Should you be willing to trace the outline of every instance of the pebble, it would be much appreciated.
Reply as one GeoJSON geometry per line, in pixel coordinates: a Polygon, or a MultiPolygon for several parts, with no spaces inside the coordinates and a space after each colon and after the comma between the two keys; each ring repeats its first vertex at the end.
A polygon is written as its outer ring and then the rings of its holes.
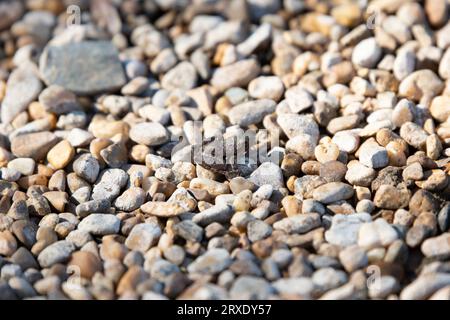
{"type": "Polygon", "coordinates": [[[134,250],[139,251],[143,253],[147,252],[151,247],[155,245],[161,235],[161,231],[160,227],[156,224],[148,223],[141,223],[143,224],[138,224],[134,226],[127,238],[125,244],[130,250],[134,250]]]}
{"type": "Polygon", "coordinates": [[[425,147],[427,138],[428,136],[427,134],[421,127],[414,123],[410,122],[406,122],[401,126],[400,131],[400,136],[410,145],[418,149],[421,149],[425,147]]]}
{"type": "Polygon", "coordinates": [[[258,63],[253,59],[245,59],[226,66],[216,69],[212,76],[211,80],[211,84],[220,91],[224,91],[230,88],[234,87],[247,86],[251,80],[257,77],[260,71],[260,67],[258,63]]]}
{"type": "Polygon", "coordinates": [[[173,226],[173,230],[175,234],[188,241],[194,242],[200,242],[202,239],[204,235],[204,231],[200,226],[193,222],[189,220],[185,220],[178,223],[173,226]]]}
{"type": "Polygon", "coordinates": [[[423,96],[427,96],[431,98],[437,95],[442,91],[444,86],[443,82],[439,78],[433,71],[425,69],[426,70],[419,70],[412,73],[402,80],[399,86],[399,95],[407,98],[412,100],[419,101],[423,96]]]}
{"type": "Polygon", "coordinates": [[[362,247],[366,249],[372,249],[378,247],[384,246],[384,247],[388,246],[395,241],[398,237],[398,235],[394,228],[390,225],[384,219],[380,218],[372,222],[362,224],[359,230],[358,239],[358,246],[362,247]]]}
{"type": "Polygon", "coordinates": [[[76,110],[78,106],[76,98],[76,95],[62,87],[57,85],[52,85],[42,91],[39,96],[39,102],[46,111],[51,113],[60,114],[64,114],[76,110]]]}
{"type": "Polygon", "coordinates": [[[352,62],[356,65],[367,68],[373,68],[379,60],[382,54],[382,50],[378,44],[375,38],[370,38],[363,40],[356,45],[353,51],[352,56],[352,62]]]}
{"type": "Polygon", "coordinates": [[[21,174],[25,176],[31,175],[34,173],[35,165],[35,160],[31,158],[17,158],[8,162],[8,169],[16,170],[17,171],[21,174]]]}
{"type": "Polygon", "coordinates": [[[219,273],[229,266],[233,262],[228,252],[224,249],[214,248],[215,249],[210,249],[200,256],[193,262],[188,266],[188,270],[190,273],[209,274],[213,275],[219,273]]]}
{"type": "Polygon", "coordinates": [[[77,158],[73,163],[73,169],[76,174],[80,177],[91,183],[95,182],[99,174],[100,166],[96,158],[94,158],[91,154],[87,153],[77,158]]]}
{"type": "Polygon", "coordinates": [[[382,168],[387,166],[389,161],[388,154],[385,148],[380,146],[375,143],[367,143],[363,144],[359,150],[359,159],[362,164],[370,168],[375,168],[373,169],[382,168]]]}
{"type": "Polygon", "coordinates": [[[14,155],[19,158],[31,158],[36,161],[39,161],[45,158],[48,152],[53,146],[57,144],[58,139],[53,133],[46,131],[42,131],[44,132],[30,133],[21,135],[16,137],[12,139],[11,144],[11,150],[14,155]]]}
{"type": "Polygon", "coordinates": [[[263,76],[256,78],[251,81],[248,86],[248,91],[250,96],[255,99],[269,99],[275,101],[279,101],[284,93],[284,85],[280,78],[273,76],[263,76]]]}
{"type": "Polygon", "coordinates": [[[43,88],[42,82],[33,70],[33,66],[28,65],[14,70],[9,77],[6,86],[6,92],[2,101],[1,116],[2,123],[10,123],[17,115],[26,110],[29,104],[35,100],[41,92],[43,88]]]}
{"type": "Polygon", "coordinates": [[[370,186],[372,181],[376,178],[377,172],[372,168],[366,166],[359,162],[352,162],[351,165],[349,163],[345,176],[346,180],[353,185],[358,186],[366,187],[370,186]]]}
{"type": "Polygon", "coordinates": [[[331,228],[325,232],[325,238],[329,243],[340,246],[345,247],[357,244],[358,240],[358,236],[361,225],[366,222],[370,222],[371,218],[369,214],[365,213],[355,213],[357,214],[345,215],[338,214],[332,217],[332,221],[331,228]]]}
{"type": "Polygon", "coordinates": [[[301,134],[305,134],[309,135],[313,137],[317,140],[319,136],[319,128],[316,122],[311,118],[307,116],[289,113],[284,114],[280,114],[277,118],[277,122],[283,131],[289,138],[293,138],[301,134]]]}
{"type": "Polygon", "coordinates": [[[405,187],[396,187],[389,185],[381,185],[376,192],[373,201],[376,207],[386,209],[396,209],[403,208],[408,206],[411,195],[410,191],[405,187]]]}
{"type": "Polygon", "coordinates": [[[427,257],[437,258],[440,259],[444,259],[450,255],[450,233],[444,233],[439,236],[431,238],[425,240],[421,246],[421,250],[423,254],[427,257]]]}
{"type": "Polygon", "coordinates": [[[60,240],[51,244],[43,250],[41,252],[38,256],[38,261],[41,267],[45,268],[50,267],[55,264],[65,262],[69,259],[71,255],[76,249],[74,244],[68,241],[64,240],[60,240]]]}
{"type": "Polygon", "coordinates": [[[251,242],[255,242],[261,240],[262,240],[268,237],[272,234],[272,227],[266,223],[262,221],[258,220],[253,220],[248,223],[247,228],[247,233],[248,237],[251,242]]]}
{"type": "Polygon", "coordinates": [[[232,124],[238,125],[242,127],[246,127],[252,124],[258,123],[262,121],[265,116],[274,112],[275,110],[276,104],[273,100],[266,99],[257,100],[243,103],[234,107],[228,112],[228,116],[232,124]]]}
{"type": "Polygon", "coordinates": [[[63,140],[57,144],[51,149],[47,152],[47,159],[54,169],[58,170],[63,168],[67,166],[73,158],[75,154],[75,151],[71,144],[66,140],[63,140]]]}
{"type": "Polygon", "coordinates": [[[275,230],[281,230],[289,234],[303,234],[321,226],[321,222],[320,215],[316,213],[309,213],[305,214],[301,214],[286,218],[283,219],[273,224],[275,230]]]}
{"type": "Polygon", "coordinates": [[[233,214],[232,208],[227,205],[215,205],[195,215],[192,220],[195,223],[201,226],[206,226],[214,222],[225,223],[229,222],[233,214]]]}
{"type": "Polygon", "coordinates": [[[90,252],[84,251],[77,251],[72,253],[71,257],[68,263],[68,266],[79,268],[79,275],[84,278],[88,279],[92,279],[92,278],[97,272],[101,272],[103,268],[100,259],[94,254],[90,252]]]}
{"type": "Polygon", "coordinates": [[[420,276],[410,284],[401,291],[400,298],[402,300],[419,300],[427,298],[440,289],[450,285],[450,275],[443,273],[428,273],[420,276]]]}
{"type": "Polygon", "coordinates": [[[101,93],[114,91],[125,85],[125,76],[124,71],[118,57],[117,49],[109,42],[101,41],[84,41],[55,45],[50,45],[45,48],[39,63],[40,71],[44,80],[47,85],[58,85],[76,94],[85,95],[91,95],[101,93]]]}
{"type": "Polygon", "coordinates": [[[342,200],[350,199],[354,194],[354,189],[350,185],[340,182],[331,182],[322,185],[314,189],[313,196],[314,200],[318,201],[325,204],[328,204],[342,200]]]}
{"type": "Polygon", "coordinates": [[[152,122],[145,122],[141,123],[135,125],[131,127],[130,132],[130,138],[135,142],[149,146],[155,146],[160,145],[166,143],[169,139],[169,135],[166,129],[161,124],[152,122]]]}
{"type": "Polygon", "coordinates": [[[119,219],[114,215],[110,214],[106,214],[92,213],[82,220],[81,221],[78,226],[78,229],[82,231],[87,232],[95,236],[101,236],[105,235],[118,233],[120,229],[120,225],[121,223],[119,219]]]}
{"type": "Polygon", "coordinates": [[[257,186],[261,186],[269,184],[275,189],[279,188],[284,187],[284,180],[281,168],[277,165],[271,162],[264,162],[251,174],[248,180],[250,182],[257,186]]]}
{"type": "Polygon", "coordinates": [[[309,108],[313,105],[314,100],[310,93],[306,90],[299,86],[295,86],[288,89],[285,94],[286,100],[289,107],[292,113],[299,113],[309,108]]]}
{"type": "Polygon", "coordinates": [[[368,257],[365,251],[357,245],[352,245],[354,246],[349,246],[345,248],[339,252],[339,259],[344,268],[347,272],[351,273],[359,269],[361,269],[367,266],[369,262],[368,257]]]}
{"type": "Polygon", "coordinates": [[[173,68],[168,71],[161,80],[161,84],[164,89],[170,90],[174,90],[178,89],[187,90],[191,89],[195,87],[197,83],[197,73],[195,67],[189,62],[183,61],[185,62],[181,62],[173,68]]]}
{"type": "Polygon", "coordinates": [[[134,187],[127,190],[120,196],[115,200],[114,205],[116,208],[120,210],[129,212],[138,209],[145,201],[145,192],[140,188],[134,187]]]}

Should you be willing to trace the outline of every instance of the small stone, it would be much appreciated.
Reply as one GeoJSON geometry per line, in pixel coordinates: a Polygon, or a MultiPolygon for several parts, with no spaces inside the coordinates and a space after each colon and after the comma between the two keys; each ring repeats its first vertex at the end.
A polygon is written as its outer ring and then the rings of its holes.
{"type": "Polygon", "coordinates": [[[280,114],[277,118],[277,122],[281,128],[288,137],[288,138],[292,138],[300,134],[306,134],[314,137],[317,142],[319,135],[319,128],[317,124],[313,119],[308,116],[290,113],[280,114]]]}
{"type": "Polygon", "coordinates": [[[436,96],[431,102],[430,108],[430,112],[434,119],[438,120],[440,122],[445,122],[448,118],[450,115],[450,97],[448,96],[436,96]]]}
{"type": "Polygon", "coordinates": [[[130,131],[130,138],[135,142],[149,146],[154,146],[163,144],[169,140],[169,135],[166,129],[161,124],[157,123],[143,122],[145,123],[139,123],[133,126],[130,131]]]}
{"type": "Polygon", "coordinates": [[[32,101],[35,101],[42,89],[42,83],[36,75],[33,69],[33,64],[15,69],[8,78],[5,95],[2,102],[1,115],[2,123],[8,124],[20,113],[25,110],[32,101]]]}
{"type": "Polygon", "coordinates": [[[15,170],[19,172],[23,175],[25,176],[32,175],[34,171],[35,167],[35,160],[30,158],[18,158],[11,160],[8,164],[8,168],[11,169],[15,170]]]}
{"type": "Polygon", "coordinates": [[[399,89],[399,95],[407,98],[413,100],[418,101],[424,96],[431,98],[439,94],[444,88],[444,84],[434,72],[427,69],[416,71],[404,78],[400,84],[399,89]]]}
{"type": "Polygon", "coordinates": [[[93,157],[92,154],[87,153],[82,155],[74,161],[73,165],[73,169],[76,174],[80,177],[91,183],[95,182],[98,176],[100,168],[99,164],[96,158],[93,157]]]}
{"type": "Polygon", "coordinates": [[[385,148],[382,147],[375,143],[367,143],[363,144],[359,150],[359,159],[362,164],[368,167],[376,169],[377,168],[382,168],[388,165],[388,154],[385,148]]]}
{"type": "Polygon", "coordinates": [[[351,273],[359,269],[363,268],[367,266],[369,262],[368,257],[366,253],[363,249],[358,246],[349,246],[342,250],[339,254],[339,258],[341,263],[344,267],[347,272],[351,273]]]}
{"type": "Polygon", "coordinates": [[[309,108],[313,105],[314,100],[310,93],[301,87],[299,86],[295,86],[288,89],[285,94],[286,100],[289,107],[292,113],[299,113],[309,108]]]}
{"type": "Polygon", "coordinates": [[[24,134],[13,138],[11,142],[11,150],[13,154],[17,157],[22,158],[31,158],[36,161],[39,161],[45,158],[49,150],[58,142],[58,138],[52,133],[47,131],[43,131],[41,132],[24,134]]]}
{"type": "Polygon", "coordinates": [[[195,223],[191,221],[187,220],[180,222],[173,226],[173,230],[175,234],[188,241],[190,241],[194,243],[196,242],[200,242],[202,240],[204,232],[202,228],[195,223]]]}
{"type": "Polygon", "coordinates": [[[421,300],[427,298],[438,290],[445,287],[450,285],[450,275],[446,273],[427,273],[420,276],[410,284],[403,289],[400,295],[400,299],[405,300],[421,300]]]}
{"type": "Polygon", "coordinates": [[[0,255],[6,256],[10,256],[16,251],[17,247],[17,242],[13,235],[10,231],[6,230],[4,231],[0,231],[0,255]]]}
{"type": "Polygon", "coordinates": [[[126,211],[129,212],[138,209],[145,201],[146,195],[144,191],[140,188],[136,187],[132,187],[124,192],[124,193],[115,200],[114,205],[116,208],[122,211],[126,211]]]}
{"type": "Polygon", "coordinates": [[[354,194],[354,189],[350,185],[340,182],[331,182],[320,186],[313,190],[313,199],[322,203],[327,204],[351,198],[354,194]]]}
{"type": "Polygon", "coordinates": [[[210,249],[205,253],[199,257],[187,267],[189,273],[211,274],[215,274],[219,273],[229,266],[233,262],[228,252],[224,249],[214,248],[215,249],[210,249]]]}
{"type": "Polygon", "coordinates": [[[366,213],[355,213],[357,214],[345,215],[338,214],[333,217],[331,227],[328,231],[325,232],[325,238],[329,243],[344,247],[345,247],[357,244],[359,231],[361,226],[364,222],[368,222],[371,221],[371,216],[366,213]]]}
{"type": "Polygon", "coordinates": [[[309,213],[307,214],[301,214],[286,218],[283,219],[277,222],[273,225],[275,230],[281,230],[289,234],[302,234],[306,233],[311,230],[312,230],[321,226],[321,222],[320,215],[316,213],[309,213]]]}
{"type": "Polygon", "coordinates": [[[270,99],[274,101],[279,101],[284,93],[284,87],[283,83],[279,77],[273,76],[262,76],[255,79],[250,82],[248,88],[249,94],[252,98],[257,99],[270,99]]]}
{"type": "Polygon", "coordinates": [[[265,162],[258,167],[250,176],[248,180],[258,186],[269,184],[272,185],[276,189],[284,187],[284,180],[281,168],[277,165],[271,162],[265,162]]]}
{"type": "Polygon", "coordinates": [[[450,233],[444,233],[439,236],[427,239],[422,243],[421,250],[423,254],[427,257],[442,259],[445,259],[450,256],[450,233]]]}
{"type": "Polygon", "coordinates": [[[90,252],[84,251],[78,251],[73,253],[67,265],[73,269],[78,268],[80,276],[87,279],[91,279],[97,272],[101,272],[103,268],[100,260],[97,256],[90,252]]]}
{"type": "Polygon", "coordinates": [[[102,41],[85,41],[81,42],[75,42],[58,45],[50,45],[45,48],[40,60],[40,71],[47,85],[58,85],[77,94],[84,95],[91,95],[106,92],[114,91],[123,86],[126,80],[122,66],[118,58],[118,54],[117,50],[110,42],[102,41]]]}
{"type": "Polygon", "coordinates": [[[319,162],[324,163],[331,161],[334,161],[338,159],[340,152],[340,151],[337,145],[333,143],[323,143],[325,144],[320,144],[315,148],[314,153],[315,157],[319,162]]]}
{"type": "Polygon", "coordinates": [[[343,179],[346,174],[347,170],[347,166],[341,162],[337,161],[329,161],[322,164],[321,165],[319,171],[319,175],[323,178],[328,182],[339,182],[343,179]]]}
{"type": "Polygon", "coordinates": [[[286,150],[289,152],[293,152],[301,156],[304,160],[314,159],[314,153],[316,146],[316,138],[308,134],[301,133],[290,139],[286,144],[286,150]]]}
{"type": "Polygon", "coordinates": [[[59,115],[63,114],[68,113],[77,109],[78,107],[75,94],[67,90],[60,86],[56,85],[53,85],[43,90],[39,96],[39,101],[45,110],[50,113],[54,113],[59,115]]]}
{"type": "Polygon", "coordinates": [[[45,248],[38,256],[38,261],[41,267],[46,268],[58,263],[63,263],[67,261],[70,257],[73,251],[77,250],[76,249],[74,244],[70,242],[65,240],[61,240],[54,243],[45,248]]]}
{"type": "Polygon", "coordinates": [[[163,77],[161,81],[162,87],[168,90],[173,90],[178,89],[187,90],[191,89],[195,87],[197,83],[197,73],[195,67],[189,62],[183,61],[167,72],[163,77]]]}
{"type": "Polygon", "coordinates": [[[261,122],[265,116],[274,112],[276,107],[276,103],[272,100],[268,99],[257,100],[243,103],[234,107],[227,113],[231,123],[244,127],[261,122]]]}
{"type": "Polygon", "coordinates": [[[73,128],[70,132],[66,139],[74,148],[79,147],[87,146],[94,138],[94,137],[90,132],[77,128],[73,128]]]}
{"type": "Polygon", "coordinates": [[[230,290],[230,297],[233,299],[251,299],[249,300],[258,299],[267,299],[274,291],[273,287],[264,279],[251,276],[240,276],[233,284],[230,290]]]}
{"type": "Polygon", "coordinates": [[[215,205],[193,216],[193,222],[201,226],[206,226],[214,222],[225,223],[229,222],[233,214],[231,207],[227,205],[215,205]]]}
{"type": "Polygon", "coordinates": [[[377,172],[373,169],[364,165],[359,162],[353,162],[348,165],[348,169],[345,175],[345,179],[353,185],[366,187],[370,186],[372,181],[376,178],[377,172]]]}
{"type": "Polygon", "coordinates": [[[385,220],[380,218],[373,222],[367,223],[362,224],[359,230],[358,241],[358,246],[368,249],[372,249],[378,247],[384,246],[384,247],[388,246],[395,241],[398,237],[398,235],[394,228],[385,220]]]}
{"type": "Polygon", "coordinates": [[[125,244],[128,248],[132,250],[136,250],[144,253],[157,243],[158,240],[161,235],[161,231],[160,227],[156,224],[150,223],[142,223],[134,226],[127,238],[125,244]]]}
{"type": "Polygon", "coordinates": [[[262,221],[258,220],[253,220],[248,223],[247,228],[247,235],[249,239],[251,242],[255,242],[261,240],[262,240],[268,237],[272,234],[272,228],[266,223],[262,221]]]}
{"type": "Polygon", "coordinates": [[[119,219],[115,215],[109,214],[100,214],[94,213],[89,215],[80,222],[77,229],[93,234],[91,235],[99,236],[111,234],[115,234],[119,232],[121,223],[119,219]]]}
{"type": "Polygon", "coordinates": [[[356,65],[367,68],[373,68],[379,60],[381,56],[382,51],[375,38],[368,38],[358,43],[355,47],[352,54],[352,62],[356,65]]]}
{"type": "Polygon", "coordinates": [[[54,169],[58,170],[63,168],[67,166],[73,158],[75,154],[75,151],[71,144],[66,140],[63,140],[57,144],[49,151],[47,155],[47,159],[54,169]]]}
{"type": "Polygon", "coordinates": [[[422,149],[425,147],[427,138],[428,136],[427,134],[421,127],[414,123],[410,122],[405,122],[400,129],[400,136],[410,145],[418,149],[422,149]]]}
{"type": "Polygon", "coordinates": [[[230,88],[235,87],[247,86],[249,82],[257,77],[260,71],[259,64],[253,59],[248,59],[246,60],[242,60],[226,66],[218,68],[214,73],[211,80],[211,84],[220,91],[224,91],[230,88]]]}
{"type": "Polygon", "coordinates": [[[374,203],[377,207],[385,209],[396,209],[403,208],[408,206],[411,195],[409,190],[405,187],[401,188],[402,187],[396,187],[389,185],[381,185],[378,189],[374,197],[374,203]]]}
{"type": "Polygon", "coordinates": [[[404,169],[402,174],[403,178],[405,181],[410,180],[416,181],[418,180],[422,180],[424,176],[423,168],[422,167],[419,162],[415,162],[404,169]]]}
{"type": "Polygon", "coordinates": [[[170,202],[154,201],[152,202],[148,202],[142,205],[140,209],[145,213],[153,215],[160,217],[168,217],[177,216],[181,214],[185,213],[189,211],[189,209],[175,202],[170,202]]]}

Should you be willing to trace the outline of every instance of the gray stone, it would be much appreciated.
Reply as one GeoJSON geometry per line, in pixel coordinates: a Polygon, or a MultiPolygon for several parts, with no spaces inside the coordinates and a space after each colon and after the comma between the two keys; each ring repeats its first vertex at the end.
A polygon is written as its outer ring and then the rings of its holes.
{"type": "Polygon", "coordinates": [[[84,41],[82,42],[76,42],[59,45],[50,45],[45,48],[40,60],[40,70],[46,84],[50,85],[54,84],[59,85],[79,95],[90,95],[115,91],[122,87],[126,82],[124,71],[118,57],[117,49],[110,42],[100,41],[84,41]]]}
{"type": "Polygon", "coordinates": [[[115,234],[119,232],[121,223],[119,218],[112,214],[101,214],[93,213],[88,216],[81,221],[78,225],[78,229],[82,231],[88,232],[95,236],[101,236],[111,234],[115,234]]]}
{"type": "Polygon", "coordinates": [[[199,257],[187,267],[188,273],[213,274],[218,274],[226,268],[233,262],[228,252],[224,249],[214,248],[215,249],[210,249],[205,253],[199,257]]]}
{"type": "Polygon", "coordinates": [[[61,240],[54,243],[45,248],[38,256],[38,261],[41,267],[46,268],[51,266],[57,263],[61,263],[65,262],[69,259],[72,252],[76,250],[76,248],[74,244],[70,242],[65,240],[61,240]]]}

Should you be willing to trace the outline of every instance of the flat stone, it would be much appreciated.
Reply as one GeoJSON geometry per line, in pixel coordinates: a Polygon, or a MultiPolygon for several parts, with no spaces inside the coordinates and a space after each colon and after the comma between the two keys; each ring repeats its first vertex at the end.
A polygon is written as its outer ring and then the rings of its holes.
{"type": "Polygon", "coordinates": [[[189,62],[183,61],[167,72],[163,77],[161,81],[162,87],[168,90],[173,90],[178,89],[187,90],[191,89],[195,87],[197,82],[197,73],[195,67],[189,62]]]}
{"type": "Polygon", "coordinates": [[[216,274],[222,271],[229,266],[233,262],[228,252],[224,249],[214,248],[215,249],[210,249],[205,253],[199,257],[187,267],[189,273],[212,274],[216,274]]]}
{"type": "Polygon", "coordinates": [[[305,214],[301,214],[286,218],[274,223],[274,230],[281,230],[289,234],[302,234],[321,226],[321,222],[320,215],[316,213],[309,213],[305,214]]]}
{"type": "Polygon", "coordinates": [[[169,202],[155,201],[153,202],[148,202],[144,204],[140,207],[143,212],[149,214],[154,215],[160,217],[171,217],[180,215],[189,211],[188,209],[179,204],[175,202],[169,202]]]}
{"type": "Polygon", "coordinates": [[[387,150],[383,147],[382,147],[375,143],[370,142],[370,143],[363,144],[359,150],[359,159],[362,164],[368,167],[376,169],[377,168],[382,168],[388,165],[389,161],[387,150]]]}
{"type": "Polygon", "coordinates": [[[313,105],[314,100],[312,96],[308,91],[303,88],[299,86],[295,86],[288,89],[285,94],[286,100],[292,113],[299,113],[309,108],[313,105]]]}
{"type": "Polygon", "coordinates": [[[78,225],[78,229],[92,234],[96,236],[101,236],[111,234],[115,234],[119,232],[121,223],[119,218],[112,214],[100,214],[94,213],[89,215],[81,221],[78,225]]]}
{"type": "Polygon", "coordinates": [[[248,180],[258,186],[269,184],[273,186],[276,189],[284,187],[284,180],[281,168],[277,165],[271,162],[265,162],[258,167],[250,176],[248,180]]]}
{"type": "Polygon", "coordinates": [[[357,214],[344,215],[338,214],[333,217],[332,221],[331,228],[325,232],[325,238],[329,243],[344,247],[345,247],[357,244],[359,231],[361,226],[363,223],[371,221],[371,216],[366,213],[355,213],[357,214]]]}
{"type": "Polygon", "coordinates": [[[158,240],[161,235],[161,231],[160,227],[156,224],[150,223],[142,223],[134,226],[130,233],[125,241],[125,244],[129,249],[139,251],[144,253],[154,245],[156,244],[158,240]]]}
{"type": "Polygon", "coordinates": [[[331,182],[320,186],[313,190],[313,199],[322,203],[327,204],[335,202],[342,200],[346,200],[352,197],[354,193],[353,187],[347,184],[340,182],[331,182]]]}
{"type": "Polygon", "coordinates": [[[238,105],[234,107],[228,112],[228,116],[232,124],[238,125],[242,127],[246,127],[251,124],[255,124],[261,122],[265,116],[274,112],[276,107],[276,103],[272,100],[268,99],[262,99],[260,100],[250,101],[238,105]]]}
{"type": "Polygon", "coordinates": [[[220,91],[224,91],[230,88],[235,87],[247,86],[249,82],[257,77],[260,71],[260,67],[258,63],[253,59],[249,59],[245,60],[242,60],[232,64],[216,69],[213,75],[211,80],[211,84],[220,91]]]}
{"type": "Polygon", "coordinates": [[[69,259],[72,252],[76,250],[76,248],[74,244],[70,242],[65,240],[61,240],[54,243],[45,248],[38,256],[38,261],[41,267],[45,268],[50,267],[57,263],[61,263],[65,262],[69,259]]]}
{"type": "Polygon", "coordinates": [[[422,243],[421,250],[423,254],[427,257],[442,259],[444,259],[450,256],[450,233],[444,233],[439,236],[427,239],[422,243]]]}
{"type": "Polygon", "coordinates": [[[149,146],[154,146],[163,144],[169,140],[169,135],[166,129],[160,123],[150,122],[146,122],[142,123],[138,123],[131,127],[130,132],[130,138],[135,142],[149,146]]]}
{"type": "Polygon", "coordinates": [[[40,71],[47,85],[58,85],[80,95],[92,95],[107,92],[115,91],[122,87],[126,82],[124,71],[119,59],[117,50],[112,43],[103,41],[85,41],[81,42],[76,42],[59,45],[50,45],[45,48],[40,60],[40,71]]]}
{"type": "Polygon", "coordinates": [[[6,92],[1,105],[1,119],[2,123],[9,123],[20,113],[25,110],[31,102],[35,101],[43,88],[42,82],[41,82],[33,69],[34,65],[24,65],[24,66],[14,70],[9,77],[7,83],[6,92]]]}
{"type": "Polygon", "coordinates": [[[233,214],[233,210],[232,210],[231,206],[225,205],[215,205],[195,215],[194,216],[192,221],[197,224],[201,226],[206,226],[214,222],[225,223],[229,222],[233,214]]]}
{"type": "Polygon", "coordinates": [[[52,133],[47,131],[42,131],[44,132],[30,133],[21,135],[13,138],[11,142],[11,150],[13,154],[17,157],[24,158],[31,158],[36,161],[43,160],[46,156],[49,150],[58,142],[58,138],[52,133]]]}
{"type": "Polygon", "coordinates": [[[388,246],[396,240],[398,239],[398,235],[394,228],[385,220],[380,218],[372,222],[362,224],[359,230],[358,239],[358,246],[368,249],[372,249],[378,247],[384,246],[384,247],[388,246]]]}
{"type": "Polygon", "coordinates": [[[292,138],[300,134],[307,134],[313,137],[317,140],[319,136],[319,128],[316,122],[310,117],[304,115],[300,115],[291,113],[287,113],[285,114],[280,114],[277,118],[277,122],[281,128],[288,137],[288,138],[292,138]]]}

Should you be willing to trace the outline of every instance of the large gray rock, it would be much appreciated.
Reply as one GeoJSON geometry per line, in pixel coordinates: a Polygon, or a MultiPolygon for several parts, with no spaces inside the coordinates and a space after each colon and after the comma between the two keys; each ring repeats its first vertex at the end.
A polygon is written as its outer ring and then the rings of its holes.
{"type": "Polygon", "coordinates": [[[40,59],[40,70],[43,78],[47,85],[59,85],[79,95],[90,95],[118,90],[126,83],[125,75],[116,49],[110,42],[100,41],[86,41],[75,43],[68,43],[61,45],[51,45],[46,47],[40,59]]]}

